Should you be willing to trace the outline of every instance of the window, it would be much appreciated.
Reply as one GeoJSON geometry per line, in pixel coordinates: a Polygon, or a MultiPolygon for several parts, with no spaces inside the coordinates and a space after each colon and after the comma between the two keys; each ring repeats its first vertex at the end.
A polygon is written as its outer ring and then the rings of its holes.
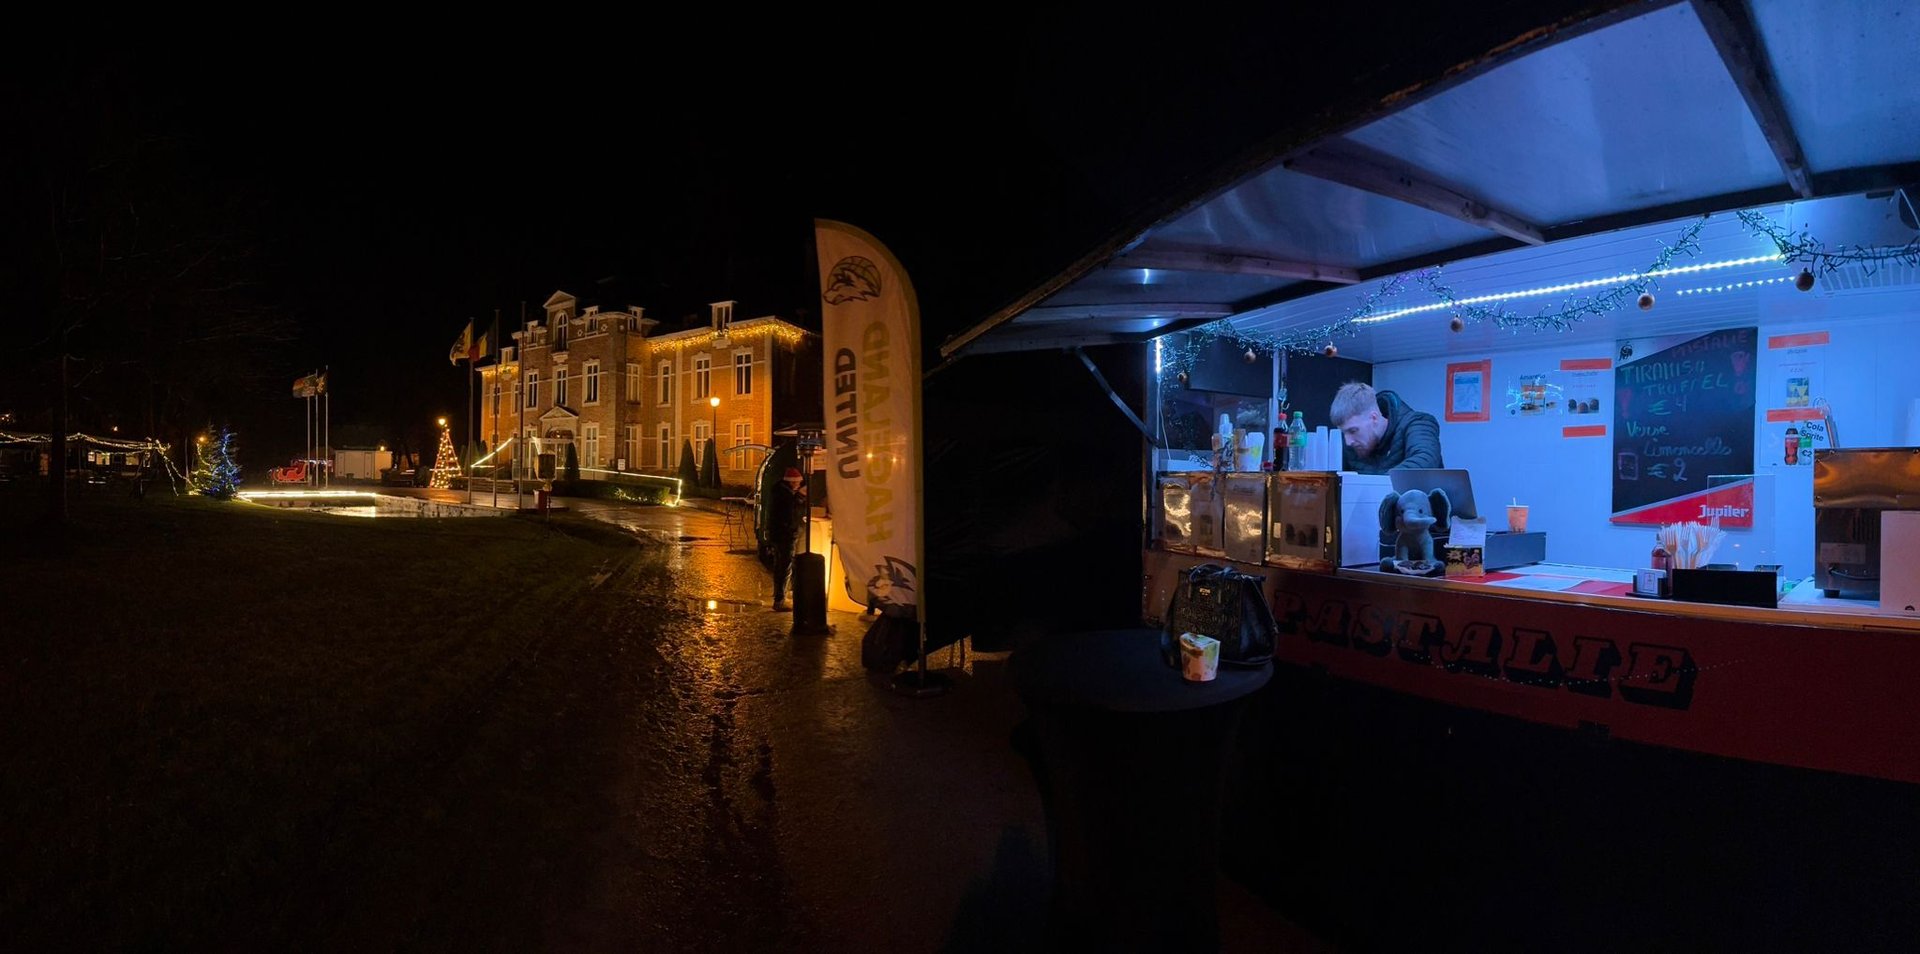
{"type": "Polygon", "coordinates": [[[658,434],[659,454],[657,465],[660,469],[670,470],[676,466],[673,456],[673,446],[671,430],[671,426],[665,423],[658,425],[658,434]]]}
{"type": "Polygon", "coordinates": [[[750,351],[743,351],[734,353],[735,395],[750,395],[752,391],[752,355],[750,351]]]}
{"type": "Polygon", "coordinates": [[[596,313],[590,313],[584,316],[585,322],[585,327],[584,334],[588,335],[592,335],[600,333],[602,329],[600,316],[596,313]]]}
{"type": "Polygon", "coordinates": [[[711,356],[703,353],[695,356],[694,363],[694,400],[706,400],[711,393],[710,375],[711,363],[711,356]]]}
{"type": "Polygon", "coordinates": [[[627,425],[625,429],[625,453],[624,457],[625,467],[629,469],[637,469],[640,465],[640,427],[636,425],[627,425]]]}
{"type": "Polygon", "coordinates": [[[567,347],[569,320],[563,312],[555,319],[554,338],[554,349],[564,351],[567,347]]]}
{"type": "Polygon", "coordinates": [[[593,405],[599,403],[599,387],[600,371],[598,361],[587,361],[583,367],[583,380],[584,404],[593,405]]]}
{"type": "Polygon", "coordinates": [[[738,447],[752,444],[752,426],[750,421],[736,421],[733,425],[733,437],[732,446],[738,447]]]}
{"type": "Polygon", "coordinates": [[[563,367],[556,370],[554,394],[554,405],[565,405],[568,401],[568,387],[569,373],[567,369],[563,367]]]}
{"type": "Polygon", "coordinates": [[[538,407],[538,399],[540,376],[538,372],[529,372],[526,377],[525,400],[525,407],[532,409],[538,407]]]}
{"type": "Polygon", "coordinates": [[[529,425],[524,428],[523,436],[518,448],[522,470],[521,474],[531,474],[537,465],[538,445],[538,429],[536,425],[529,425]]]}
{"type": "Polygon", "coordinates": [[[626,366],[626,383],[625,400],[636,403],[642,399],[642,389],[640,369],[640,364],[630,361],[626,366]]]}
{"type": "Polygon", "coordinates": [[[710,439],[711,431],[709,422],[696,422],[693,427],[693,446],[696,466],[701,466],[705,459],[706,445],[710,439]]]}
{"type": "Polygon", "coordinates": [[[672,398],[673,368],[671,362],[663,361],[658,365],[658,404],[662,406],[672,405],[672,398]]]}
{"type": "Polygon", "coordinates": [[[583,425],[584,448],[584,466],[595,467],[600,466],[600,445],[599,424],[590,422],[583,425]]]}

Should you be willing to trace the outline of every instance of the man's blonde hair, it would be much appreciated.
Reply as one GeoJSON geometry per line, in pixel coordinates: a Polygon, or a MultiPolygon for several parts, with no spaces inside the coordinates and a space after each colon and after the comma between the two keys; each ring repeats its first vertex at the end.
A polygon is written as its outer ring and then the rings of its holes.
{"type": "Polygon", "coordinates": [[[1330,408],[1331,424],[1336,428],[1344,427],[1347,422],[1353,418],[1363,416],[1369,411],[1378,409],[1376,393],[1370,384],[1355,381],[1345,384],[1337,391],[1330,408]]]}

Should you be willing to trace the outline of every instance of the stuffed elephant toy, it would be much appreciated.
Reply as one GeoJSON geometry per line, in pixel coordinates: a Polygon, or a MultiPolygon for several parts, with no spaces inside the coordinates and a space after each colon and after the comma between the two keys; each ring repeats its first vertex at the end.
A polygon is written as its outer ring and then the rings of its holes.
{"type": "Polygon", "coordinates": [[[1380,504],[1379,517],[1382,530],[1395,533],[1395,550],[1393,558],[1382,558],[1381,569],[1391,571],[1397,569],[1396,564],[1431,565],[1435,559],[1432,529],[1438,523],[1444,530],[1450,515],[1450,502],[1444,491],[1436,489],[1431,491],[1410,490],[1385,497],[1380,504]]]}

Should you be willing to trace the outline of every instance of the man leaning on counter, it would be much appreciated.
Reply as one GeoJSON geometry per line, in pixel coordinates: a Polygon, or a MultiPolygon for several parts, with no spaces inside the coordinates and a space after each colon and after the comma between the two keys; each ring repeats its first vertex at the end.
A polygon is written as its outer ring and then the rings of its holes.
{"type": "Polygon", "coordinates": [[[1349,382],[1337,391],[1330,408],[1330,419],[1343,434],[1343,469],[1364,474],[1383,474],[1394,468],[1443,468],[1438,425],[1433,415],[1413,409],[1392,390],[1376,391],[1367,383],[1349,382]]]}

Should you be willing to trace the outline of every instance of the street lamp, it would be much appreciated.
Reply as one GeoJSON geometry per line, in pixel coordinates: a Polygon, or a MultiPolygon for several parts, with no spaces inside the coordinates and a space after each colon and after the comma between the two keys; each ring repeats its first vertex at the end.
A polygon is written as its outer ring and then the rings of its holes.
{"type": "Polygon", "coordinates": [[[716,460],[716,481],[717,479],[718,459],[717,436],[717,409],[722,401],[715,395],[709,398],[709,403],[712,410],[712,417],[709,441],[715,444],[714,448],[716,460]]]}

